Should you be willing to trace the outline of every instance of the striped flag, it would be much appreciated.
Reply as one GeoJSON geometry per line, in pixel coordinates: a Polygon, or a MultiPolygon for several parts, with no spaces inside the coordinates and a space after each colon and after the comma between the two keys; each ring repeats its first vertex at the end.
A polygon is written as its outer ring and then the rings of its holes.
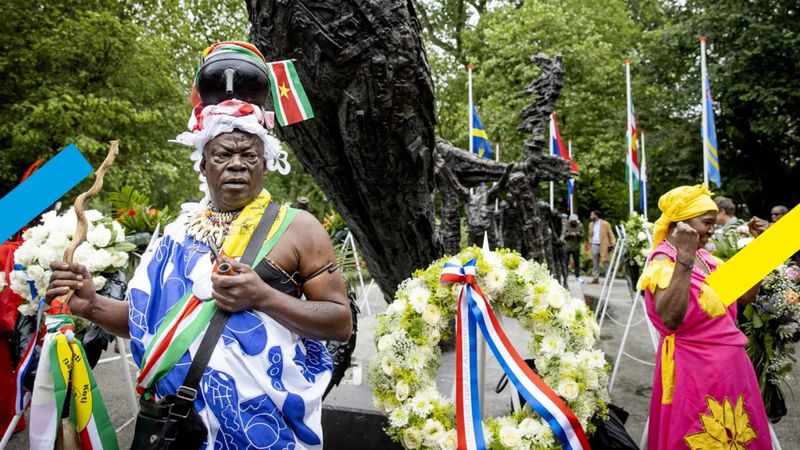
{"type": "MultiPolygon", "coordinates": [[[[638,132],[636,122],[636,118],[632,99],[630,99],[628,103],[627,112],[627,131],[626,135],[627,143],[627,163],[626,165],[627,171],[632,172],[632,184],[634,190],[638,190],[638,186],[640,179],[640,168],[638,144],[638,132]]],[[[626,179],[631,176],[626,172],[626,179]]]]}
{"type": "Polygon", "coordinates": [[[557,120],[555,112],[552,112],[550,119],[550,139],[551,141],[549,146],[554,156],[558,156],[570,162],[570,167],[572,172],[580,172],[578,167],[567,150],[560,135],[560,132],[557,124],[557,120]]]}
{"type": "Polygon", "coordinates": [[[286,60],[267,64],[276,116],[280,125],[285,126],[313,118],[313,112],[311,106],[292,61],[286,60]]]}
{"type": "Polygon", "coordinates": [[[703,123],[701,132],[703,137],[704,145],[704,157],[707,161],[708,179],[714,182],[718,188],[721,186],[721,178],[719,164],[715,126],[713,107],[709,81],[706,73],[703,78],[704,94],[705,97],[704,102],[705,114],[703,115],[705,123],[703,123]]]}

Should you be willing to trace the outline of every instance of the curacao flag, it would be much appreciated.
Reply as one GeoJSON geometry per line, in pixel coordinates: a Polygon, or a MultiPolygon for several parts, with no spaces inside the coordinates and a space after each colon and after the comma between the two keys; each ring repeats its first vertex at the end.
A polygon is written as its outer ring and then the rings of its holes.
{"type": "Polygon", "coordinates": [[[707,110],[704,116],[705,122],[701,131],[704,143],[703,157],[707,159],[708,179],[714,182],[718,188],[721,186],[721,179],[719,163],[713,106],[709,82],[707,75],[703,78],[703,87],[705,99],[703,107],[707,110]]]}
{"type": "Polygon", "coordinates": [[[309,100],[300,81],[292,60],[285,60],[267,64],[275,112],[278,122],[282,127],[313,118],[314,116],[309,100]]]}

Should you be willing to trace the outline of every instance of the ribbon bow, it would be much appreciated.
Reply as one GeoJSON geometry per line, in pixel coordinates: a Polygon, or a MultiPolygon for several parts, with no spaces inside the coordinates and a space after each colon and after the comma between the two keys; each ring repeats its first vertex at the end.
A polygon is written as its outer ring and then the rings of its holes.
{"type": "Polygon", "coordinates": [[[584,432],[576,416],[549,386],[534,373],[514,348],[500,326],[488,302],[475,280],[476,264],[474,259],[464,264],[446,263],[440,277],[441,283],[457,283],[462,285],[457,310],[456,339],[456,407],[458,446],[459,450],[486,449],[486,443],[481,422],[477,355],[477,327],[481,331],[501,367],[520,393],[540,416],[546,420],[566,450],[590,449],[584,432]],[[465,365],[470,370],[464,371],[465,365]]]}

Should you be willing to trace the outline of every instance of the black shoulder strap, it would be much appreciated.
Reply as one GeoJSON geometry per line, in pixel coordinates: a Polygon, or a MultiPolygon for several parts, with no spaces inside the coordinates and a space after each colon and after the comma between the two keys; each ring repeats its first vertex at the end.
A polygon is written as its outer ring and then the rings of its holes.
{"type": "MultiPolygon", "coordinates": [[[[231,314],[218,308],[211,320],[198,349],[194,357],[182,386],[178,389],[177,396],[181,399],[193,401],[197,393],[197,388],[219,338],[230,315],[231,314]]],[[[276,219],[280,210],[280,205],[272,200],[267,207],[250,239],[240,260],[244,264],[251,265],[267,237],[268,233],[276,219]]]]}

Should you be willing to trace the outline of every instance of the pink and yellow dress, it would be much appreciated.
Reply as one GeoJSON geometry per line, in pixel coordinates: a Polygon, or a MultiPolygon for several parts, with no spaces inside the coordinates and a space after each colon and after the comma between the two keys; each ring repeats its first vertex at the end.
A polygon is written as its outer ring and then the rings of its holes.
{"type": "MultiPolygon", "coordinates": [[[[766,415],[754,370],[745,350],[746,336],[736,327],[736,304],[727,307],[705,282],[706,274],[697,265],[692,272],[689,303],[683,322],[675,331],[667,328],[655,311],[654,292],[657,288],[666,289],[672,277],[676,252],[662,241],[650,255],[664,254],[671,259],[651,261],[639,280],[639,289],[644,289],[648,316],[661,336],[657,354],[650,414],[648,441],[648,450],[704,449],[759,450],[772,448],[766,415]]],[[[713,272],[720,264],[708,251],[700,250],[699,254],[713,272]]]]}

